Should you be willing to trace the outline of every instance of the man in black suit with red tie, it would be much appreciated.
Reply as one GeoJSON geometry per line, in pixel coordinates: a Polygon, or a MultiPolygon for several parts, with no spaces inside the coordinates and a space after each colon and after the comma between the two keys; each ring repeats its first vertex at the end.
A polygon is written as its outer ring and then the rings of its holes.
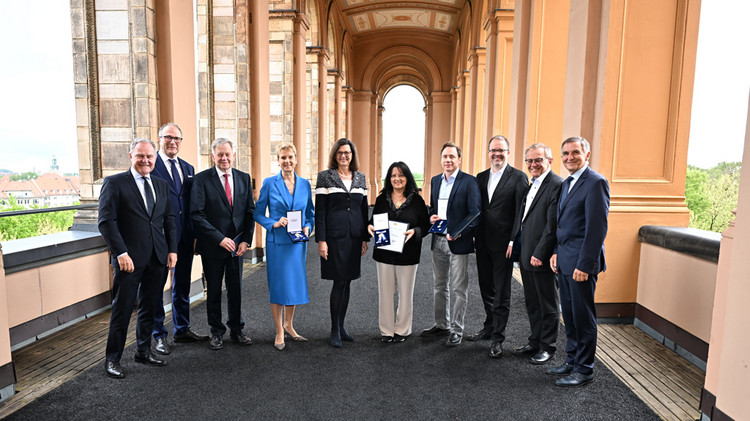
{"type": "Polygon", "coordinates": [[[592,382],[597,338],[597,322],[594,296],[598,274],[606,270],[604,251],[604,241],[607,233],[610,198],[609,186],[607,180],[588,166],[591,153],[589,142],[581,137],[572,137],[562,141],[561,158],[570,175],[562,185],[557,214],[556,249],[550,261],[551,268],[558,276],[561,306],[566,333],[566,360],[562,365],[548,369],[547,374],[566,376],[556,380],[556,385],[563,387],[579,386],[592,382]]]}
{"type": "MultiPolygon", "coordinates": [[[[174,123],[166,123],[158,130],[160,149],[157,154],[155,165],[152,175],[168,182],[170,199],[176,221],[178,242],[178,261],[172,272],[172,314],[174,337],[175,342],[186,342],[209,341],[208,335],[199,335],[191,330],[189,316],[191,275],[195,241],[189,214],[190,193],[194,174],[194,167],[178,156],[182,139],[182,130],[174,123]]],[[[155,319],[153,333],[155,352],[165,355],[172,351],[167,342],[168,331],[164,326],[165,315],[162,295],[160,295],[155,311],[155,319]]]]}
{"type": "Polygon", "coordinates": [[[241,345],[250,345],[253,341],[243,332],[244,324],[241,315],[241,278],[242,274],[241,257],[247,250],[252,240],[255,226],[253,216],[255,206],[250,175],[231,167],[236,156],[233,142],[225,138],[218,138],[211,144],[212,158],[215,166],[195,175],[191,194],[190,215],[197,238],[196,251],[201,254],[207,287],[207,314],[211,332],[209,349],[216,350],[223,348],[223,335],[228,327],[230,331],[230,338],[241,345]],[[228,316],[226,327],[222,322],[221,298],[222,292],[222,278],[226,283],[228,316]]]}
{"type": "Polygon", "coordinates": [[[563,179],[551,170],[552,156],[550,148],[540,142],[530,146],[525,153],[525,161],[532,180],[517,215],[514,231],[514,247],[520,250],[519,261],[523,284],[527,312],[529,319],[531,332],[525,345],[514,349],[514,353],[521,355],[529,355],[531,364],[545,364],[553,358],[556,350],[556,340],[558,332],[558,313],[556,280],[555,275],[547,263],[553,254],[556,238],[557,205],[563,179]]]}
{"type": "Polygon", "coordinates": [[[505,330],[510,312],[510,299],[513,262],[511,258],[513,226],[516,215],[528,185],[528,178],[524,172],[510,166],[507,161],[510,152],[509,141],[502,135],[491,137],[488,147],[488,156],[492,167],[476,175],[481,194],[482,206],[481,221],[477,230],[475,243],[479,285],[486,315],[484,328],[468,339],[473,340],[488,339],[492,340],[489,352],[489,357],[498,358],[502,356],[502,344],[505,338],[505,330]]]}
{"type": "Polygon", "coordinates": [[[129,156],[133,165],[128,171],[110,176],[104,180],[99,200],[98,227],[111,253],[111,263],[114,269],[113,297],[109,333],[106,348],[105,371],[110,377],[123,378],[124,372],[120,363],[125,344],[128,325],[136,297],[138,301],[136,362],[159,366],[167,365],[165,361],[158,358],[152,353],[150,345],[156,304],[167,268],[173,268],[177,260],[177,242],[175,221],[170,202],[167,182],[150,176],[156,159],[156,148],[154,143],[147,139],[136,138],[131,144],[129,156]]]}

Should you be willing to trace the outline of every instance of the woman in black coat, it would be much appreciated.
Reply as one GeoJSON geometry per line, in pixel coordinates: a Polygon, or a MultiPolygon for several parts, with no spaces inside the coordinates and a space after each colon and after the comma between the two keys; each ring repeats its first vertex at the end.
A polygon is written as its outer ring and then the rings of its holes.
{"type": "MultiPolygon", "coordinates": [[[[379,326],[381,333],[381,341],[387,343],[404,341],[411,333],[413,309],[413,295],[416,273],[420,259],[422,238],[427,234],[430,226],[428,211],[424,201],[419,193],[413,176],[407,165],[402,162],[395,162],[389,168],[386,175],[384,188],[376,200],[373,215],[387,213],[389,221],[408,222],[409,228],[406,232],[406,240],[401,253],[376,247],[373,252],[373,257],[376,262],[379,291],[379,326]],[[398,289],[398,306],[395,310],[396,316],[394,321],[394,295],[398,289]]],[[[374,236],[374,228],[371,223],[368,227],[369,234],[374,236]]]]}
{"type": "Polygon", "coordinates": [[[349,301],[351,280],[359,278],[361,258],[366,252],[369,238],[366,228],[368,217],[366,178],[362,172],[357,171],[359,166],[356,148],[352,140],[341,138],[333,145],[329,159],[329,169],[319,172],[316,184],[316,197],[315,210],[316,232],[315,236],[321,261],[321,278],[334,281],[330,297],[331,328],[330,343],[332,347],[342,347],[342,341],[354,342],[354,338],[344,329],[344,321],[349,301]]]}

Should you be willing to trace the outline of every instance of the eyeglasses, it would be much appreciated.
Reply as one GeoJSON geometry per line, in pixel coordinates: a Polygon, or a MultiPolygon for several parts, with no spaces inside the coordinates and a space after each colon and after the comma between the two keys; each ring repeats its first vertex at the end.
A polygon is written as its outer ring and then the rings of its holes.
{"type": "Polygon", "coordinates": [[[176,137],[168,135],[160,136],[167,141],[170,142],[180,143],[181,142],[183,138],[181,137],[176,137]]]}
{"type": "Polygon", "coordinates": [[[489,149],[489,153],[496,153],[509,152],[509,149],[489,149]]]}
{"type": "Polygon", "coordinates": [[[337,155],[342,156],[349,156],[353,153],[349,151],[337,151],[337,155]]]}
{"type": "Polygon", "coordinates": [[[530,159],[526,159],[524,160],[527,165],[531,165],[532,163],[541,164],[547,158],[543,158],[539,157],[541,158],[530,159]]]}

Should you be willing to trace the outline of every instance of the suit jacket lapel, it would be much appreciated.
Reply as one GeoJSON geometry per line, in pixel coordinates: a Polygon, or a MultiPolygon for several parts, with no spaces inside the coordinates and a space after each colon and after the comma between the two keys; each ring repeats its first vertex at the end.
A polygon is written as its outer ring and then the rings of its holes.
{"type": "Polygon", "coordinates": [[[448,199],[449,200],[448,204],[452,203],[455,196],[456,192],[460,187],[460,185],[463,180],[463,176],[461,171],[459,170],[458,169],[455,175],[455,178],[451,192],[448,199]]]}
{"type": "MultiPolygon", "coordinates": [[[[288,195],[289,197],[288,190],[281,174],[279,174],[274,177],[274,184],[277,190],[278,190],[278,194],[283,201],[286,205],[288,210],[292,210],[293,203],[289,204],[288,195]]],[[[296,178],[295,180],[295,188],[296,186],[296,178]]],[[[291,201],[293,202],[293,197],[291,201]]]]}
{"type": "Polygon", "coordinates": [[[560,204],[560,211],[558,215],[561,213],[565,206],[570,200],[571,198],[579,189],[584,183],[590,171],[590,167],[587,166],[586,168],[573,186],[567,194],[564,202],[560,204]]]}
{"type": "MultiPolygon", "coordinates": [[[[550,179],[552,172],[550,171],[541,184],[530,205],[527,214],[531,212],[534,207],[540,199],[549,184],[548,180],[550,179]]],[[[533,187],[529,186],[529,190],[533,187]]],[[[528,196],[528,190],[527,193],[528,196]]]]}
{"type": "MultiPolygon", "coordinates": [[[[219,194],[219,196],[227,209],[230,209],[231,214],[231,208],[228,201],[224,187],[221,181],[219,180],[216,167],[213,167],[214,171],[210,178],[210,183],[212,184],[219,194]]],[[[236,190],[234,191],[234,197],[237,197],[236,190]]]]}
{"type": "MultiPolygon", "coordinates": [[[[503,174],[500,179],[493,192],[492,198],[488,198],[491,205],[492,200],[500,196],[495,193],[499,192],[506,183],[511,176],[513,170],[510,166],[506,164],[506,168],[504,169],[503,174]]],[[[491,176],[491,170],[489,170],[488,175],[488,183],[491,176]]],[[[485,189],[486,191],[486,186],[485,189]]]]}
{"type": "Polygon", "coordinates": [[[140,206],[146,217],[150,219],[142,195],[132,174],[130,170],[126,171],[126,176],[128,180],[128,183],[140,206]]]}

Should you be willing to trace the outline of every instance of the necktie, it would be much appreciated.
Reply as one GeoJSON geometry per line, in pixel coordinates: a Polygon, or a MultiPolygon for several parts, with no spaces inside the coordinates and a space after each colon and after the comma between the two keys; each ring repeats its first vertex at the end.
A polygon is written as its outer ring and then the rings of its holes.
{"type": "Polygon", "coordinates": [[[182,185],[180,175],[177,169],[176,164],[176,159],[169,159],[171,166],[171,172],[173,180],[175,184],[176,190],[178,193],[182,191],[181,190],[182,185]]]}
{"type": "Polygon", "coordinates": [[[142,177],[144,181],[144,192],[145,194],[147,211],[150,216],[153,213],[155,202],[154,196],[150,185],[148,177],[142,177]]]}
{"type": "Polygon", "coordinates": [[[560,202],[561,206],[564,202],[568,194],[568,190],[570,189],[570,185],[574,178],[573,176],[569,176],[564,182],[562,186],[562,192],[560,200],[560,202]]]}
{"type": "Polygon", "coordinates": [[[229,183],[229,174],[224,174],[225,181],[224,184],[225,193],[230,206],[231,207],[233,206],[231,189],[229,183]]]}

